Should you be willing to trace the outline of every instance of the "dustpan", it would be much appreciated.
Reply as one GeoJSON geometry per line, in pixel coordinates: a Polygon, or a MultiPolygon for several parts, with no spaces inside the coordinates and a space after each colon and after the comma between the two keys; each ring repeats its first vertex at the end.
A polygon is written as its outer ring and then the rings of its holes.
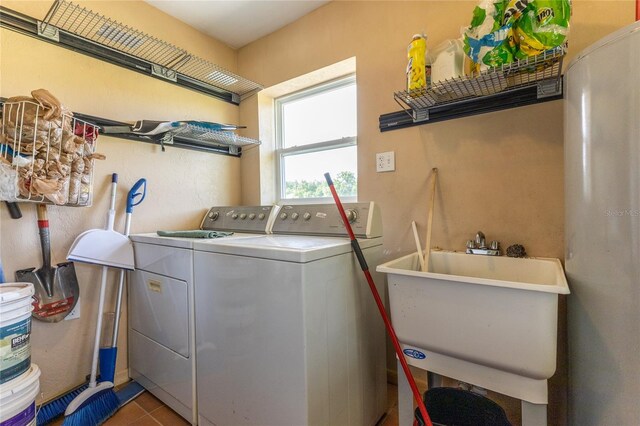
{"type": "MultiPolygon", "coordinates": [[[[115,210],[111,208],[108,213],[107,229],[93,229],[84,232],[77,237],[71,247],[67,256],[69,261],[112,267],[129,270],[134,270],[134,259],[133,246],[131,240],[122,234],[113,230],[115,210]]],[[[115,190],[116,186],[112,184],[112,192],[111,197],[115,199],[115,190]]],[[[112,183],[117,183],[117,174],[114,173],[112,177],[112,183]]]]}
{"type": "Polygon", "coordinates": [[[77,237],[72,245],[66,259],[71,261],[99,265],[130,270],[134,270],[134,260],[133,247],[129,238],[113,230],[92,229],[84,232],[77,237]]]}

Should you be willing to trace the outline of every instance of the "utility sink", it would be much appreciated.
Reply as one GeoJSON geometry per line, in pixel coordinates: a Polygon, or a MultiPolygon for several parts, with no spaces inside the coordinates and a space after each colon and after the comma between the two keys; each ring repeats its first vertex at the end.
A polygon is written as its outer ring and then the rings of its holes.
{"type": "Polygon", "coordinates": [[[437,367],[438,358],[452,360],[461,366],[476,365],[488,367],[487,371],[500,371],[538,381],[549,379],[556,371],[556,353],[558,294],[568,294],[569,290],[562,266],[558,259],[538,258],[513,258],[498,256],[484,256],[445,251],[433,251],[430,255],[430,272],[420,272],[417,252],[378,266],[377,271],[388,274],[390,312],[396,333],[407,355],[418,360],[432,356],[437,367]]]}

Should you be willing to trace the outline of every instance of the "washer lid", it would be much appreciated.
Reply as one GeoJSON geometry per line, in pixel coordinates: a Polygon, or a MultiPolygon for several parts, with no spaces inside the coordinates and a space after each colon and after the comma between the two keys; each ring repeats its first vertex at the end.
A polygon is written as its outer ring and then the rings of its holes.
{"type": "MultiPolygon", "coordinates": [[[[352,252],[351,243],[348,238],[287,235],[266,235],[253,238],[247,238],[232,240],[219,240],[212,243],[202,242],[194,242],[194,250],[235,255],[293,262],[305,263],[324,258],[352,252]]],[[[358,240],[362,249],[382,244],[382,238],[358,240]]]]}
{"type": "Polygon", "coordinates": [[[196,238],[166,237],[157,236],[157,233],[146,233],[142,234],[134,234],[129,236],[134,243],[142,243],[159,245],[164,246],[189,249],[193,249],[196,242],[203,243],[215,243],[224,240],[233,240],[243,238],[255,238],[263,234],[235,233],[229,236],[217,238],[204,239],[196,238]]]}

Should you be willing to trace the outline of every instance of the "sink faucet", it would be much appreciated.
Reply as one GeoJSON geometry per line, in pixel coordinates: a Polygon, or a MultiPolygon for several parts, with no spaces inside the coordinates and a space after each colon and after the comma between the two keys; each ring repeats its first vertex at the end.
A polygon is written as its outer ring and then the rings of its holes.
{"type": "Polygon", "coordinates": [[[484,255],[497,256],[501,255],[500,250],[500,246],[498,241],[491,241],[490,246],[486,246],[486,239],[484,233],[480,231],[478,231],[475,237],[475,240],[468,240],[466,246],[466,253],[471,254],[484,255]]]}

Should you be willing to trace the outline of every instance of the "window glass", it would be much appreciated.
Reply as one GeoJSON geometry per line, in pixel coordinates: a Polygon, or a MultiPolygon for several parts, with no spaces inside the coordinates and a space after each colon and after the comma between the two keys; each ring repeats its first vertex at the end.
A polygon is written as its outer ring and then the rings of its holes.
{"type": "Polygon", "coordinates": [[[346,137],[355,136],[357,132],[356,125],[356,86],[354,84],[324,91],[283,103],[282,116],[282,144],[284,148],[299,146],[325,141],[337,140],[346,137]]]}
{"type": "Polygon", "coordinates": [[[276,144],[278,191],[278,200],[330,199],[331,195],[323,174],[329,172],[340,196],[353,200],[357,197],[357,118],[356,85],[354,77],[349,77],[276,99],[276,144]]]}
{"type": "Polygon", "coordinates": [[[315,152],[284,156],[284,181],[285,189],[283,198],[297,199],[327,197],[331,196],[328,186],[324,177],[324,173],[330,172],[336,190],[340,196],[353,197],[357,196],[357,147],[353,146],[315,152]]]}

